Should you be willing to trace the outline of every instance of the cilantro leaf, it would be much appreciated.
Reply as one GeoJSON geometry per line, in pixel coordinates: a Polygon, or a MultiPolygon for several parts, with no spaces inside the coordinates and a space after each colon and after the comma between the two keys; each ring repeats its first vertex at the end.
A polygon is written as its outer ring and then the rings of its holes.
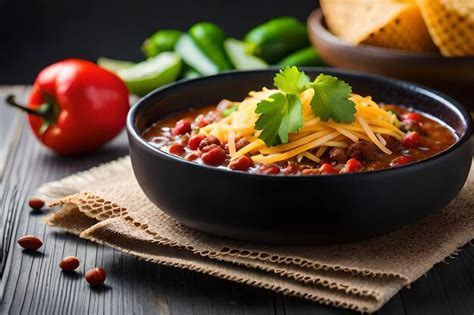
{"type": "Polygon", "coordinates": [[[292,132],[297,132],[302,126],[302,105],[298,95],[286,94],[279,92],[273,94],[268,98],[263,100],[258,103],[255,112],[260,115],[256,122],[255,127],[258,130],[263,130],[258,137],[265,142],[266,146],[272,146],[288,142],[288,134],[292,132]]]}
{"type": "Polygon", "coordinates": [[[298,94],[308,87],[310,82],[309,78],[303,71],[299,71],[297,67],[294,66],[290,67],[286,66],[277,73],[274,78],[274,86],[278,88],[279,90],[289,94],[298,94]]]}
{"type": "Polygon", "coordinates": [[[330,75],[320,74],[311,85],[315,92],[315,93],[311,102],[311,107],[314,115],[319,117],[324,121],[328,121],[330,118],[336,122],[349,123],[354,121],[356,112],[355,103],[350,100],[349,99],[352,89],[350,85],[339,79],[330,75]]]}

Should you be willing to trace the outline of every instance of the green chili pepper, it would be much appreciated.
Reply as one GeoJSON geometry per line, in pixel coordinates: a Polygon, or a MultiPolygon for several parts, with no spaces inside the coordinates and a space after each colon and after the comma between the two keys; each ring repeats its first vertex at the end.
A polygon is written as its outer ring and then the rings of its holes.
{"type": "Polygon", "coordinates": [[[176,44],[178,40],[182,34],[182,32],[177,30],[160,30],[145,40],[142,46],[142,50],[147,57],[152,57],[157,55],[162,52],[167,51],[173,51],[176,44]]]}
{"type": "Polygon", "coordinates": [[[212,23],[206,22],[202,22],[196,24],[189,29],[188,33],[192,39],[202,51],[217,67],[219,71],[228,70],[233,68],[227,56],[223,46],[224,40],[227,38],[221,28],[216,25],[212,23]]]}
{"type": "Polygon", "coordinates": [[[306,27],[303,23],[292,17],[282,17],[273,19],[253,29],[244,37],[244,41],[253,45],[254,45],[254,54],[271,64],[273,64],[292,53],[298,50],[309,46],[306,27]]]}
{"type": "Polygon", "coordinates": [[[181,72],[182,63],[180,58],[175,52],[163,52],[163,53],[127,68],[122,69],[117,72],[119,76],[127,85],[131,93],[139,95],[143,95],[158,87],[172,82],[176,80],[181,72]]]}
{"type": "Polygon", "coordinates": [[[200,77],[201,75],[200,73],[191,67],[187,66],[186,65],[183,71],[182,78],[185,79],[192,79],[200,77]]]}
{"type": "Polygon", "coordinates": [[[321,66],[325,65],[321,59],[318,52],[312,47],[308,47],[301,50],[297,51],[281,60],[278,64],[282,66],[321,66]]]}
{"type": "Polygon", "coordinates": [[[257,57],[249,53],[250,49],[249,50],[248,44],[232,38],[230,38],[224,41],[224,46],[228,56],[235,68],[239,70],[247,70],[267,68],[268,66],[264,61],[257,57]]]}
{"type": "Polygon", "coordinates": [[[186,64],[191,67],[197,71],[202,75],[211,75],[219,73],[219,69],[217,66],[198,46],[192,39],[188,34],[183,34],[178,41],[175,47],[175,51],[179,54],[186,64]]]}
{"type": "Polygon", "coordinates": [[[135,63],[128,61],[113,59],[105,57],[99,57],[97,60],[97,64],[101,67],[111,71],[116,72],[123,69],[128,68],[134,65],[135,63]]]}

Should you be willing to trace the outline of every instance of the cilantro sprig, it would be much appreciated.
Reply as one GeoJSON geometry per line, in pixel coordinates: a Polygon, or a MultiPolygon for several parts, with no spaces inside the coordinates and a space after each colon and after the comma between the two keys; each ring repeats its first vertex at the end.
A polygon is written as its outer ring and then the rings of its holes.
{"type": "Polygon", "coordinates": [[[351,86],[345,82],[333,76],[321,74],[309,86],[314,89],[315,93],[311,101],[311,107],[314,115],[319,116],[321,120],[326,121],[330,119],[334,120],[336,122],[351,123],[355,120],[354,116],[356,112],[355,105],[349,98],[352,91],[351,86]]]}
{"type": "Polygon", "coordinates": [[[297,132],[302,126],[302,105],[298,96],[293,94],[285,94],[281,92],[278,92],[273,94],[268,98],[259,102],[256,109],[256,113],[261,114],[256,122],[256,129],[262,131],[258,138],[264,141],[267,146],[270,146],[288,142],[288,134],[292,132],[297,132]]]}
{"type": "Polygon", "coordinates": [[[302,117],[302,106],[299,94],[303,91],[310,88],[314,89],[314,94],[311,104],[312,111],[315,117],[317,116],[324,121],[331,119],[336,122],[349,123],[355,121],[355,104],[349,98],[352,90],[349,84],[335,77],[328,75],[320,74],[312,83],[307,75],[296,67],[285,67],[276,74],[274,80],[274,85],[279,91],[258,103],[255,112],[260,115],[256,122],[255,128],[262,131],[258,137],[264,141],[267,146],[273,146],[288,142],[288,134],[296,132],[303,126],[302,117]]]}
{"type": "Polygon", "coordinates": [[[274,86],[278,88],[279,90],[289,94],[295,94],[297,95],[304,90],[305,90],[310,83],[310,79],[303,71],[299,71],[297,67],[293,66],[294,67],[286,67],[282,69],[275,75],[274,80],[274,86]]]}
{"type": "Polygon", "coordinates": [[[302,126],[302,105],[298,94],[305,89],[309,83],[309,79],[304,73],[299,71],[296,67],[286,67],[278,72],[274,79],[274,86],[278,88],[279,92],[274,93],[268,98],[259,102],[255,112],[260,115],[254,127],[258,130],[262,130],[259,138],[264,141],[267,146],[272,146],[288,142],[288,133],[297,132],[302,126]]]}

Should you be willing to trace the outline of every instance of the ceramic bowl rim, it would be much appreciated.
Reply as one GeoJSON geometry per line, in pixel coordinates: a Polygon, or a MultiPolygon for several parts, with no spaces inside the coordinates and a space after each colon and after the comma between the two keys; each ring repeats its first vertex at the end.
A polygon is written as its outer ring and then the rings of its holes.
{"type": "Polygon", "coordinates": [[[473,132],[473,127],[470,114],[464,108],[464,107],[452,98],[436,90],[417,84],[403,81],[382,76],[335,68],[315,67],[302,67],[302,71],[307,71],[324,73],[329,71],[336,75],[338,74],[355,76],[357,80],[368,78],[380,81],[385,84],[391,85],[405,90],[411,88],[416,94],[422,94],[443,104],[443,106],[461,118],[464,125],[463,133],[451,147],[426,159],[402,166],[379,170],[356,173],[340,174],[328,176],[314,175],[276,175],[254,174],[199,164],[165,152],[149,143],[141,136],[136,123],[136,119],[142,109],[153,103],[155,98],[162,93],[183,89],[196,83],[209,82],[238,75],[250,75],[262,73],[275,73],[279,68],[275,67],[271,67],[266,69],[241,71],[237,70],[223,72],[215,75],[180,81],[172,83],[156,89],[138,100],[130,109],[127,116],[126,127],[127,132],[132,139],[143,148],[165,159],[186,164],[191,167],[196,167],[205,169],[211,172],[221,172],[230,176],[238,176],[254,178],[274,178],[279,180],[301,178],[301,179],[316,178],[326,180],[334,180],[335,178],[356,177],[363,177],[400,172],[417,169],[422,165],[434,162],[454,152],[470,139],[473,132]]]}

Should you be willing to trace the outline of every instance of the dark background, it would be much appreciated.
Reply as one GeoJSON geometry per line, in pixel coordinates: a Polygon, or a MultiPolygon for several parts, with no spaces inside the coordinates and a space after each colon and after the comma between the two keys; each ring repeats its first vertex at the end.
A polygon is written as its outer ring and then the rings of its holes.
{"type": "Polygon", "coordinates": [[[317,4],[316,0],[148,0],[83,0],[79,1],[57,0],[0,0],[0,84],[19,84],[32,83],[37,73],[44,67],[56,61],[70,57],[74,57],[95,60],[100,56],[129,60],[139,60],[143,57],[139,48],[143,40],[154,31],[162,28],[187,29],[193,24],[200,21],[213,21],[224,29],[229,36],[240,37],[253,27],[274,17],[287,15],[294,16],[304,21],[317,4]]]}

